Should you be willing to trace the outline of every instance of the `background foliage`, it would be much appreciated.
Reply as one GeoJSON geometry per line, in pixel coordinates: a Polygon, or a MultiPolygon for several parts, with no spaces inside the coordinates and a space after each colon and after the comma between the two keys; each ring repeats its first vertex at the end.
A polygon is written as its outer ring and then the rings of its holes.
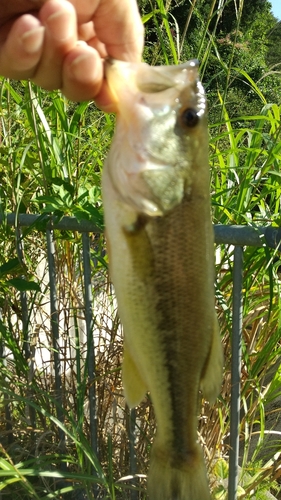
{"type": "MultiPolygon", "coordinates": [[[[58,92],[47,93],[27,82],[12,82],[2,78],[0,84],[0,208],[3,219],[0,229],[0,300],[1,372],[0,423],[0,497],[26,499],[69,498],[128,498],[145,498],[143,477],[139,477],[132,492],[132,481],[117,481],[129,473],[129,457],[127,433],[131,420],[123,399],[120,375],[122,341],[115,303],[107,274],[107,261],[103,236],[93,235],[91,245],[95,302],[103,313],[96,316],[99,328],[96,333],[97,361],[98,438],[99,454],[97,458],[90,445],[87,374],[83,364],[87,347],[79,331],[84,314],[81,304],[83,293],[81,258],[81,235],[66,231],[56,231],[58,289],[60,313],[69,329],[62,327],[61,355],[74,341],[73,356],[65,362],[63,374],[64,402],[55,400],[52,371],[41,365],[31,371],[23,328],[23,311],[20,292],[28,295],[30,339],[34,349],[44,351],[42,327],[50,345],[47,281],[41,270],[46,258],[45,234],[35,229],[15,231],[5,223],[5,212],[52,214],[58,219],[65,214],[92,221],[103,229],[100,175],[113,132],[114,117],[100,112],[93,103],[71,104],[58,92]],[[67,437],[66,447],[62,449],[60,439],[62,427],[67,437]],[[62,425],[56,417],[59,405],[65,419],[62,425]]],[[[199,0],[185,1],[140,0],[139,5],[146,28],[145,60],[151,64],[176,64],[190,58],[198,58],[209,104],[211,184],[213,222],[222,224],[280,225],[280,176],[281,144],[280,130],[281,62],[281,23],[274,19],[267,0],[199,0]]],[[[278,498],[280,471],[279,453],[280,443],[276,429],[280,407],[280,266],[279,253],[264,248],[245,248],[241,439],[241,470],[240,493],[242,498],[263,498],[264,491],[271,491],[278,498]]],[[[229,337],[231,329],[232,249],[222,245],[216,252],[217,266],[216,296],[226,361],[222,392],[215,408],[209,408],[203,401],[200,422],[200,437],[206,453],[214,498],[225,499],[226,493],[229,427],[230,363],[229,337]]],[[[137,473],[146,474],[155,424],[149,396],[137,410],[137,473]]]]}

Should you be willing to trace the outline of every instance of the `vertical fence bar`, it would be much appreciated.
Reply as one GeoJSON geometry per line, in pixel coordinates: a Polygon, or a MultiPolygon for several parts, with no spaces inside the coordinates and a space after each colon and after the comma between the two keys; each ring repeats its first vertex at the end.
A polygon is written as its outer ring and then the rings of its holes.
{"type": "MultiPolygon", "coordinates": [[[[14,441],[13,429],[12,422],[12,418],[10,409],[9,398],[9,397],[4,390],[3,395],[3,403],[5,410],[5,428],[7,435],[7,439],[8,445],[12,444],[14,441]]],[[[4,367],[6,368],[7,364],[7,360],[5,354],[5,344],[1,333],[0,338],[0,358],[2,362],[4,367]]],[[[2,316],[2,312],[0,309],[0,320],[1,326],[3,325],[2,316]]],[[[5,382],[7,382],[7,377],[5,377],[5,382]]],[[[0,496],[1,500],[2,496],[0,496]]]]}
{"type": "MultiPolygon", "coordinates": [[[[130,474],[134,476],[137,472],[137,463],[135,446],[135,442],[136,420],[136,411],[137,410],[133,409],[129,411],[129,448],[130,454],[129,452],[130,460],[130,474]]],[[[131,493],[131,500],[138,500],[139,494],[137,490],[132,488],[131,493]]],[[[132,483],[134,486],[136,483],[135,478],[132,483]]]]}
{"type": "Polygon", "coordinates": [[[230,439],[229,462],[229,473],[228,496],[228,500],[237,500],[238,475],[239,441],[240,407],[241,352],[242,332],[242,308],[243,300],[242,296],[243,278],[243,248],[240,246],[235,246],[234,253],[233,284],[233,304],[232,327],[232,345],[231,368],[231,396],[230,419],[230,439]]]}
{"type": "MultiPolygon", "coordinates": [[[[53,347],[54,362],[55,384],[55,398],[57,402],[56,412],[58,420],[63,423],[64,421],[64,417],[62,405],[63,397],[61,374],[61,366],[59,346],[59,315],[57,303],[56,277],[55,264],[55,248],[53,234],[53,230],[47,230],[46,232],[48,265],[49,269],[50,289],[50,301],[51,323],[51,327],[53,347]]],[[[59,428],[60,447],[62,451],[65,451],[65,434],[61,428],[59,428]]],[[[64,462],[62,466],[63,470],[65,467],[64,462]]]]}
{"type": "MultiPolygon", "coordinates": [[[[32,382],[34,375],[34,361],[31,350],[30,323],[28,305],[27,295],[26,291],[21,291],[20,294],[21,311],[22,317],[23,339],[23,349],[24,357],[28,365],[28,392],[27,396],[30,401],[33,397],[32,382]]],[[[23,242],[21,229],[17,226],[15,229],[17,255],[20,262],[24,267],[24,246],[23,242]]],[[[36,413],[33,407],[27,404],[27,413],[30,420],[31,427],[35,430],[36,424],[36,413]]]]}
{"type": "Polygon", "coordinates": [[[96,401],[95,370],[95,355],[93,333],[93,300],[91,276],[90,238],[89,234],[85,232],[82,234],[83,254],[83,269],[84,275],[85,297],[85,315],[87,339],[87,350],[88,370],[89,392],[90,427],[91,443],[92,448],[96,455],[98,455],[97,428],[97,405],[96,401]]]}
{"type": "MultiPolygon", "coordinates": [[[[30,360],[30,342],[28,329],[29,319],[28,310],[27,295],[25,291],[20,291],[21,312],[22,316],[23,338],[23,350],[26,361],[30,360]]],[[[19,227],[16,227],[15,230],[17,255],[19,260],[22,265],[24,265],[23,243],[21,237],[21,232],[19,227]]]]}

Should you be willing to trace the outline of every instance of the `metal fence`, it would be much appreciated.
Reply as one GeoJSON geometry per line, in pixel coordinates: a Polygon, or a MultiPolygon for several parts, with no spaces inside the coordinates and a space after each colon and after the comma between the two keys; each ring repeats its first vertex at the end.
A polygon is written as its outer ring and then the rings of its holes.
{"type": "MultiPolygon", "coordinates": [[[[78,222],[75,218],[64,217],[57,222],[46,217],[24,214],[18,215],[8,214],[0,218],[0,223],[4,221],[10,226],[15,226],[18,232],[20,228],[29,227],[38,230],[38,223],[43,224],[46,236],[50,294],[51,321],[52,341],[53,340],[55,392],[58,398],[62,397],[62,360],[59,347],[59,327],[54,238],[54,229],[82,232],[82,251],[84,282],[84,310],[86,327],[89,392],[89,414],[91,445],[93,450],[98,454],[97,443],[97,405],[95,389],[95,348],[92,339],[94,325],[93,304],[93,287],[91,275],[90,233],[99,233],[100,231],[95,225],[87,221],[78,222]]],[[[238,471],[239,437],[241,350],[243,283],[243,247],[248,246],[278,248],[281,241],[281,229],[269,227],[230,226],[214,225],[216,244],[234,245],[233,276],[233,301],[232,322],[231,393],[229,471],[228,496],[229,500],[237,500],[238,471]]],[[[20,293],[23,333],[25,337],[25,357],[32,360],[30,343],[28,341],[28,306],[27,295],[24,291],[20,293]]],[[[130,428],[130,450],[131,472],[135,473],[134,430],[134,422],[130,428]]],[[[19,238],[18,243],[18,254],[21,259],[23,250],[19,238]]],[[[59,410],[58,406],[57,418],[63,423],[64,415],[59,410]]],[[[64,433],[60,429],[60,440],[62,444],[65,438],[64,433]]]]}

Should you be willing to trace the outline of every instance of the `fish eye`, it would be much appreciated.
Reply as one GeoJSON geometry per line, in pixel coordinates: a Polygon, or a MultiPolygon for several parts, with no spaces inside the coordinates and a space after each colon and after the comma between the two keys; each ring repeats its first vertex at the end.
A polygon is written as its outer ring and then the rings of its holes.
{"type": "Polygon", "coordinates": [[[199,116],[196,109],[192,108],[186,108],[181,114],[181,120],[183,125],[189,128],[193,128],[194,127],[198,124],[199,120],[199,116]]]}

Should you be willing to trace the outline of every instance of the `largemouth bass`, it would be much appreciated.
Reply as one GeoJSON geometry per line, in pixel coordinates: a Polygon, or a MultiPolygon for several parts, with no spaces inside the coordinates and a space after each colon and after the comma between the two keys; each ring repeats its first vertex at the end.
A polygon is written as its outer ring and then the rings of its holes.
{"type": "Polygon", "coordinates": [[[111,276],[116,292],[120,317],[124,328],[123,384],[126,399],[130,407],[136,406],[149,390],[154,407],[157,424],[156,438],[152,448],[151,463],[148,479],[149,500],[209,500],[210,494],[202,450],[197,440],[197,422],[199,390],[211,404],[218,395],[221,383],[223,358],[214,302],[214,242],[210,211],[208,141],[205,94],[198,76],[198,66],[196,61],[173,67],[151,67],[143,63],[137,64],[115,61],[109,61],[106,70],[107,80],[118,104],[117,125],[111,148],[103,171],[103,193],[105,221],[111,276]]]}

